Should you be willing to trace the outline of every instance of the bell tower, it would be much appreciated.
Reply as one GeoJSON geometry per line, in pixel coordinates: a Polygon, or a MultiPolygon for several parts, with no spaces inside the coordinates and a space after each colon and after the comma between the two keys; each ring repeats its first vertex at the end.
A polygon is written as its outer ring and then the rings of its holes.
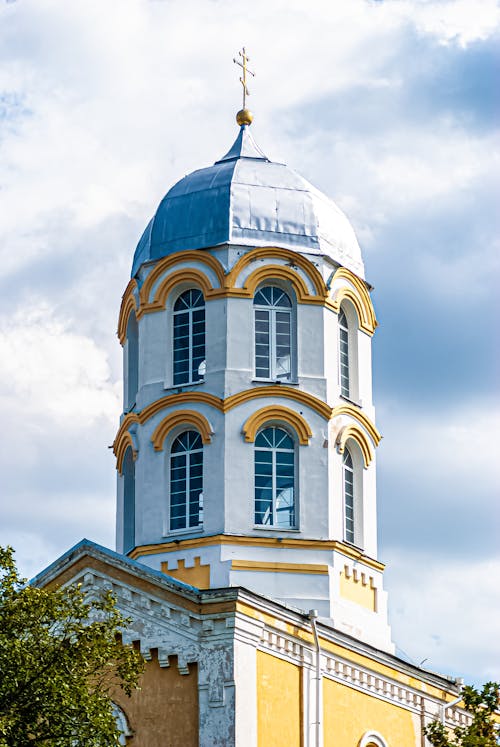
{"type": "Polygon", "coordinates": [[[167,192],[136,248],[131,279],[123,295],[118,332],[124,351],[124,410],[114,445],[118,471],[117,550],[198,588],[242,586],[307,611],[313,607],[336,628],[387,651],[392,651],[382,564],[377,558],[375,451],[380,439],[372,399],[371,340],[377,325],[358,243],[348,220],[335,204],[292,169],[268,159],[250,134],[251,114],[245,109],[238,113],[239,134],[227,154],[213,165],[188,174],[167,192]]]}

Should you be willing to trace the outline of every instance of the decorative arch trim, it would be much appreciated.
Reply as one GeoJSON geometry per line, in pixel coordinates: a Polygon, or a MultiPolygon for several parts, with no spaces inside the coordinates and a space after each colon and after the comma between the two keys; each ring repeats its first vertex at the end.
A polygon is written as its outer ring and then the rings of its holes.
{"type": "Polygon", "coordinates": [[[129,447],[132,449],[132,454],[134,462],[137,459],[138,451],[134,443],[133,437],[129,431],[125,430],[120,436],[119,440],[115,440],[113,447],[116,458],[116,467],[119,474],[123,475],[123,465],[126,452],[129,447]]]}
{"type": "Polygon", "coordinates": [[[259,284],[277,279],[283,280],[290,283],[294,289],[298,303],[318,304],[322,305],[326,302],[324,297],[310,294],[305,282],[302,277],[295,272],[291,267],[273,264],[274,265],[263,265],[255,269],[247,278],[242,288],[233,288],[227,289],[227,294],[231,296],[249,298],[253,297],[259,284]]]}
{"type": "Polygon", "coordinates": [[[212,269],[217,277],[220,289],[224,286],[225,277],[224,270],[220,262],[210,254],[199,250],[191,250],[174,253],[160,260],[145,280],[140,290],[140,300],[141,306],[149,303],[150,294],[153,286],[165,271],[176,264],[188,262],[200,262],[206,265],[212,269]]]}
{"type": "Polygon", "coordinates": [[[261,408],[250,416],[246,421],[242,429],[246,442],[254,442],[258,430],[265,424],[272,421],[281,421],[286,423],[294,429],[298,437],[300,445],[308,445],[309,440],[312,436],[312,432],[306,420],[300,415],[294,411],[283,406],[276,405],[274,406],[261,408]]]}
{"type": "Polygon", "coordinates": [[[193,410],[178,410],[167,415],[156,428],[153,433],[151,439],[155,451],[163,451],[164,443],[166,437],[171,430],[179,425],[192,425],[197,429],[201,436],[203,444],[210,444],[213,430],[205,416],[193,410]]]}
{"type": "Polygon", "coordinates": [[[135,279],[131,279],[128,284],[123,294],[120,308],[117,333],[120,343],[124,345],[126,338],[126,333],[130,314],[133,312],[137,314],[137,305],[134,294],[137,288],[137,284],[135,279]]]}
{"type": "Polygon", "coordinates": [[[213,407],[223,412],[223,400],[211,394],[203,392],[182,392],[174,395],[168,395],[150,404],[143,409],[139,415],[139,422],[143,424],[152,417],[166,407],[176,406],[187,403],[202,403],[213,407]]]}
{"type": "Polygon", "coordinates": [[[382,437],[379,431],[369,418],[360,410],[351,405],[346,404],[344,405],[340,405],[334,408],[331,413],[332,420],[335,416],[347,415],[353,418],[365,428],[373,442],[374,446],[378,446],[382,437]]]}
{"type": "Polygon", "coordinates": [[[138,314],[138,318],[145,313],[149,313],[162,310],[165,308],[167,298],[174,288],[181,283],[186,284],[192,284],[202,290],[205,298],[214,290],[207,276],[200,269],[188,267],[188,268],[179,269],[166,276],[161,282],[156,290],[154,298],[151,302],[141,303],[138,314]]]}
{"type": "Polygon", "coordinates": [[[363,736],[359,742],[357,747],[388,747],[388,744],[378,732],[366,732],[363,736]]]}
{"type": "Polygon", "coordinates": [[[271,397],[275,398],[280,397],[290,399],[303,404],[314,410],[328,421],[330,419],[332,410],[331,407],[321,400],[310,394],[298,389],[281,385],[268,385],[270,386],[255,387],[230,396],[223,401],[223,411],[226,412],[235,407],[247,401],[263,397],[271,397]]]}
{"type": "Polygon", "coordinates": [[[370,442],[366,435],[365,431],[357,425],[350,425],[342,428],[337,437],[337,443],[339,452],[343,455],[346,446],[346,442],[351,439],[357,443],[362,453],[365,468],[367,469],[373,459],[374,453],[370,442]]]}
{"type": "Polygon", "coordinates": [[[235,264],[226,277],[226,287],[229,289],[239,290],[234,287],[237,279],[244,268],[249,264],[256,260],[272,257],[281,259],[290,263],[290,265],[300,267],[309,277],[316,291],[316,295],[324,299],[328,295],[328,290],[324,281],[318,269],[307,259],[294,251],[270,246],[253,249],[242,256],[235,264]]]}
{"type": "Polygon", "coordinates": [[[355,308],[358,316],[360,329],[371,336],[374,334],[375,329],[378,325],[375,314],[374,308],[369,294],[364,283],[355,275],[345,267],[339,267],[332,278],[331,284],[335,283],[335,281],[343,279],[350,283],[352,287],[346,286],[342,286],[331,292],[328,301],[328,306],[338,315],[341,304],[344,299],[349,300],[355,308]]]}

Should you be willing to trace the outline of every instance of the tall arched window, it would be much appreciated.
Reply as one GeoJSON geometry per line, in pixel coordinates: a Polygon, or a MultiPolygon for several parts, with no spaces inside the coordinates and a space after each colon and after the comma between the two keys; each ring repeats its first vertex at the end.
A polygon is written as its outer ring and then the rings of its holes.
{"type": "Polygon", "coordinates": [[[354,504],[355,500],[354,491],[354,472],[352,456],[347,447],[345,447],[343,455],[343,482],[344,504],[344,537],[347,542],[354,544],[355,540],[355,525],[354,504]]]}
{"type": "Polygon", "coordinates": [[[202,292],[197,289],[190,289],[181,294],[174,304],[173,313],[173,386],[185,384],[195,383],[203,379],[205,370],[205,304],[202,292]]]}
{"type": "Polygon", "coordinates": [[[123,460],[123,552],[128,552],[135,547],[135,465],[132,448],[129,446],[125,452],[123,460]]]}
{"type": "Polygon", "coordinates": [[[295,491],[295,448],[294,441],[288,433],[281,428],[272,426],[264,429],[257,434],[255,441],[255,524],[285,528],[294,528],[296,524],[295,491]]]}
{"type": "Polygon", "coordinates": [[[131,312],[128,319],[126,335],[125,352],[126,359],[124,367],[126,374],[125,407],[128,411],[135,405],[138,388],[138,359],[139,355],[138,346],[138,326],[136,317],[134,312],[131,312]]]}
{"type": "Polygon", "coordinates": [[[200,434],[196,431],[190,430],[182,433],[172,442],[170,457],[170,530],[197,528],[203,523],[203,446],[200,434]]]}
{"type": "Polygon", "coordinates": [[[341,394],[344,396],[349,398],[351,395],[349,357],[349,331],[348,322],[344,310],[341,308],[338,315],[339,331],[339,361],[340,383],[341,394]]]}
{"type": "Polygon", "coordinates": [[[281,288],[274,286],[266,286],[257,291],[254,298],[255,330],[255,374],[257,378],[274,379],[282,379],[286,380],[292,378],[292,356],[293,352],[292,327],[292,303],[289,297],[281,288]]]}
{"type": "Polygon", "coordinates": [[[118,729],[120,733],[119,740],[119,745],[127,745],[127,736],[132,736],[132,731],[131,731],[125,714],[123,710],[117,704],[113,702],[112,705],[112,710],[115,721],[118,729]]]}

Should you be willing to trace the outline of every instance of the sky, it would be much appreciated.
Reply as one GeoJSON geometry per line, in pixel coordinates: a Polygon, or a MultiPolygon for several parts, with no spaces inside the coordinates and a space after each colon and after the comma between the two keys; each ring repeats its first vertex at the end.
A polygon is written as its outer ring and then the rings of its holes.
{"type": "Polygon", "coordinates": [[[500,678],[500,476],[497,330],[499,243],[499,99],[494,87],[500,65],[500,6],[489,0],[252,0],[0,0],[0,543],[14,545],[22,574],[33,576],[84,536],[114,548],[115,466],[111,449],[121,410],[121,350],[116,335],[118,311],[138,239],[166,190],[188,172],[214,162],[226,152],[238,133],[234,117],[241,104],[241,89],[232,59],[245,44],[256,76],[250,83],[253,137],[268,156],[291,166],[335,200],[351,220],[361,244],[379,323],[373,342],[377,424],[384,437],[378,451],[379,557],[388,565],[385,576],[394,641],[413,663],[476,683],[500,678]]]}

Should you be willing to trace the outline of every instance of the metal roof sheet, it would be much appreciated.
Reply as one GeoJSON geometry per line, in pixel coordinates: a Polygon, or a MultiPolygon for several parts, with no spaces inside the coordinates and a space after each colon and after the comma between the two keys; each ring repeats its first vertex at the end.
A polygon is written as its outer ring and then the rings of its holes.
{"type": "Polygon", "coordinates": [[[345,216],[334,203],[295,171],[282,164],[270,161],[256,144],[246,125],[243,125],[233,145],[226,155],[212,166],[194,171],[175,184],[166,194],[140,240],[135,253],[132,271],[133,277],[143,262],[158,259],[178,251],[207,248],[227,243],[258,246],[272,245],[313,254],[323,254],[348,267],[362,278],[364,272],[361,252],[353,230],[345,216]]]}

